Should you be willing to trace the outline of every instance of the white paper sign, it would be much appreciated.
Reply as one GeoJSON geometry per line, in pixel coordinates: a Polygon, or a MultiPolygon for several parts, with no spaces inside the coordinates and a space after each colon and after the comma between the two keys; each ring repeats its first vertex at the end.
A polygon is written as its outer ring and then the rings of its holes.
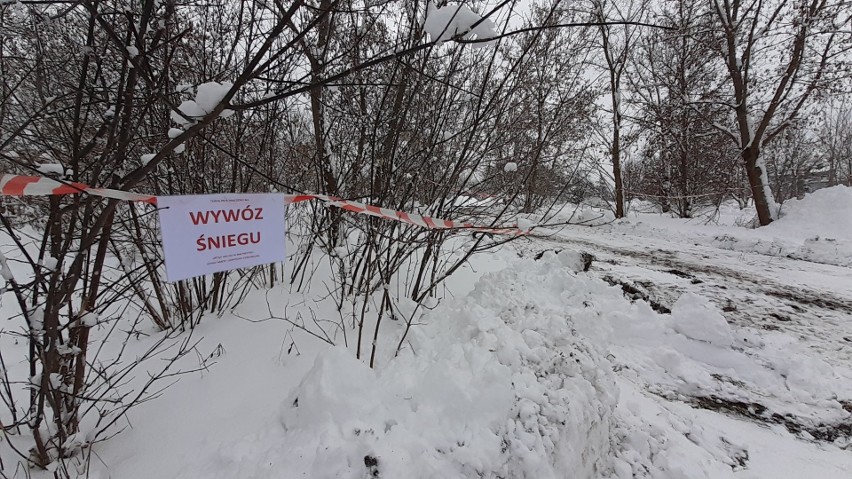
{"type": "Polygon", "coordinates": [[[211,273],[282,261],[286,260],[285,245],[285,198],[283,194],[219,194],[215,195],[157,196],[167,279],[171,282],[211,273]]]}

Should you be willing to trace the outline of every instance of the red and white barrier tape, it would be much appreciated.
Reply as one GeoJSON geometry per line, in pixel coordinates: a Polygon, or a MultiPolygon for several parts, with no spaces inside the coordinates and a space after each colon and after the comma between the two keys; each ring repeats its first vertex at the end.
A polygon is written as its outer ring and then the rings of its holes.
{"type": "Polygon", "coordinates": [[[496,228],[485,226],[478,226],[471,223],[465,223],[399,211],[323,195],[298,195],[297,197],[308,196],[313,199],[318,199],[328,204],[352,212],[397,221],[430,229],[462,229],[497,234],[524,234],[529,233],[516,227],[502,228],[496,228]]]}
{"type": "MultiPolygon", "coordinates": [[[[462,229],[495,234],[524,234],[529,233],[516,227],[496,228],[436,218],[398,211],[320,194],[301,194],[299,195],[285,195],[285,200],[288,204],[311,200],[320,200],[332,206],[356,213],[373,216],[431,229],[462,229]]],[[[103,188],[95,188],[79,183],[63,183],[50,178],[34,176],[20,176],[4,174],[0,178],[0,193],[5,196],[42,196],[87,193],[92,195],[115,199],[156,204],[156,196],[133,193],[103,188]]]]}
{"type": "Polygon", "coordinates": [[[5,196],[42,196],[76,194],[83,192],[98,196],[121,200],[144,202],[156,205],[156,197],[151,195],[145,195],[104,188],[93,188],[83,184],[71,182],[64,183],[46,177],[30,176],[20,176],[4,174],[0,177],[0,192],[5,196]]]}

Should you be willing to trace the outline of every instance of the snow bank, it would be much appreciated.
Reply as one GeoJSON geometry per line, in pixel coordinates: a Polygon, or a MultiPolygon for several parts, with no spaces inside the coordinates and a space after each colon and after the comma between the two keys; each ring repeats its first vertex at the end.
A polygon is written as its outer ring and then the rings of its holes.
{"type": "Polygon", "coordinates": [[[852,240],[852,188],[839,185],[829,188],[821,189],[807,195],[801,200],[793,199],[785,202],[779,212],[780,218],[776,221],[769,225],[767,229],[780,231],[787,230],[797,231],[828,238],[852,240]]]}
{"type": "Polygon", "coordinates": [[[650,420],[644,394],[676,401],[715,401],[754,406],[756,414],[789,418],[808,427],[846,422],[852,415],[842,407],[850,392],[835,385],[840,378],[829,364],[798,352],[803,345],[778,341],[771,333],[732,328],[706,298],[693,294],[682,295],[669,314],[658,314],[645,303],[626,301],[621,290],[591,276],[574,274],[580,265],[574,253],[545,253],[539,261],[520,261],[503,271],[484,276],[466,299],[438,308],[411,337],[411,348],[381,371],[370,371],[343,351],[324,357],[285,403],[282,413],[282,450],[291,450],[283,461],[308,477],[360,477],[369,472],[388,477],[598,477],[709,478],[730,477],[748,452],[738,438],[710,432],[688,420],[664,413],[670,431],[650,420]],[[630,390],[631,400],[618,401],[618,388],[630,390]],[[615,386],[612,370],[620,371],[620,386],[615,386]]]}
{"type": "Polygon", "coordinates": [[[576,255],[548,253],[540,262],[525,261],[497,273],[485,275],[467,297],[439,306],[410,335],[410,342],[401,355],[377,371],[369,369],[344,348],[324,352],[281,408],[280,425],[243,439],[189,471],[184,477],[241,478],[266,477],[286,471],[288,477],[339,478],[387,477],[392,478],[435,478],[502,477],[523,478],[602,477],[610,472],[611,419],[618,397],[610,363],[589,343],[577,335],[573,319],[564,312],[569,304],[582,308],[580,298],[571,293],[579,283],[574,270],[576,255]]]}
{"type": "Polygon", "coordinates": [[[377,374],[355,359],[349,351],[340,350],[321,356],[293,395],[285,403],[281,419],[287,442],[293,443],[287,461],[294,476],[325,478],[340,477],[362,477],[374,467],[384,477],[464,477],[499,462],[501,446],[500,426],[511,408],[512,400],[508,369],[473,347],[455,347],[445,357],[433,357],[432,364],[418,364],[415,370],[393,366],[377,374]]]}
{"type": "Polygon", "coordinates": [[[755,252],[762,254],[776,256],[784,256],[807,261],[844,266],[852,266],[852,188],[843,185],[822,189],[807,195],[801,200],[789,200],[783,204],[779,212],[780,217],[768,226],[757,229],[753,234],[726,234],[715,237],[713,243],[717,247],[734,251],[755,252]]]}
{"type": "MultiPolygon", "coordinates": [[[[537,261],[521,259],[501,271],[484,275],[468,295],[442,304],[427,314],[411,332],[400,355],[372,371],[345,349],[324,349],[296,387],[281,401],[279,412],[258,411],[269,423],[248,435],[229,437],[203,452],[174,477],[214,479],[284,477],[341,478],[387,477],[392,478],[630,478],[679,479],[732,477],[748,454],[747,440],[699,425],[687,404],[702,399],[753,404],[771,414],[791,418],[804,425],[835,424],[851,420],[840,401],[852,399],[852,392],[827,363],[800,352],[804,347],[781,333],[732,328],[706,298],[687,293],[674,304],[671,314],[658,314],[642,301],[629,302],[620,290],[588,274],[576,274],[583,265],[576,253],[548,251],[537,261]]],[[[280,391],[284,377],[270,374],[264,378],[270,395],[280,391]]]]}
{"type": "Polygon", "coordinates": [[[571,321],[561,314],[560,293],[573,282],[575,257],[566,252],[564,258],[553,255],[541,264],[526,264],[484,277],[467,299],[442,308],[427,319],[429,326],[414,331],[407,353],[376,373],[353,359],[351,353],[341,352],[322,358],[285,405],[281,419],[293,443],[302,445],[287,462],[309,477],[361,477],[371,464],[384,477],[517,477],[542,478],[567,476],[595,477],[608,467],[610,416],[616,403],[614,381],[607,361],[572,331],[571,321]],[[321,459],[299,460],[321,450],[321,459]]]}

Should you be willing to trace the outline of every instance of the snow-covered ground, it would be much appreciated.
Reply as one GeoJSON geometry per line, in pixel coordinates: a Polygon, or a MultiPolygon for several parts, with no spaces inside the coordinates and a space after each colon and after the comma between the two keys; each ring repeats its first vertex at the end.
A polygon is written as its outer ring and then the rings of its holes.
{"type": "MultiPolygon", "coordinates": [[[[395,359],[392,354],[404,325],[390,320],[380,341],[378,368],[370,369],[344,346],[331,346],[283,321],[269,318],[274,310],[332,320],[338,315],[317,293],[293,294],[282,288],[256,292],[230,315],[205,317],[195,332],[198,355],[185,356],[181,368],[202,370],[182,377],[159,398],[130,411],[128,426],[120,435],[95,447],[90,478],[464,478],[468,477],[513,478],[852,478],[852,270],[848,268],[852,198],[848,189],[836,188],[785,206],[787,215],[770,227],[753,230],[739,226],[750,212],[724,208],[714,224],[634,211],[628,219],[599,226],[572,226],[516,241],[498,251],[479,256],[449,281],[444,299],[420,318],[395,359]],[[835,253],[799,254],[810,244],[828,245],[837,245],[835,253]],[[586,273],[578,250],[596,256],[586,273]],[[778,251],[757,246],[762,240],[786,245],[778,251]]],[[[8,477],[27,477],[12,466],[16,461],[0,439],[0,454],[8,477]]],[[[25,347],[0,334],[4,357],[23,357],[25,347]]],[[[2,296],[2,329],[10,329],[11,299],[2,296]]],[[[141,335],[131,347],[142,350],[157,337],[141,335]]],[[[21,369],[24,361],[7,366],[11,374],[21,369]]],[[[587,220],[600,214],[584,208],[587,220]]]]}

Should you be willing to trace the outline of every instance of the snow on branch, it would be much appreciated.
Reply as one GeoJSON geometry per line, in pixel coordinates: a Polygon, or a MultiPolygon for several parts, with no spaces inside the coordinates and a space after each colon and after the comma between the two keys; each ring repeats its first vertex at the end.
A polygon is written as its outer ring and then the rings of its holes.
{"type": "MultiPolygon", "coordinates": [[[[231,82],[209,82],[198,85],[194,100],[187,100],[182,102],[177,109],[180,111],[172,111],[171,116],[172,120],[179,125],[186,126],[193,122],[189,120],[197,120],[212,112],[225,97],[233,86],[231,82]]],[[[219,116],[224,118],[230,116],[233,112],[230,110],[224,110],[219,116]]],[[[178,88],[179,91],[186,90],[186,86],[182,85],[178,88]]]]}
{"type": "Polygon", "coordinates": [[[431,40],[439,44],[459,36],[463,39],[468,40],[474,38],[480,40],[497,37],[498,35],[493,22],[489,19],[485,18],[474,12],[467,5],[449,5],[439,8],[435,7],[434,2],[430,1],[427,5],[427,11],[423,26],[425,32],[429,34],[431,40]]]}

